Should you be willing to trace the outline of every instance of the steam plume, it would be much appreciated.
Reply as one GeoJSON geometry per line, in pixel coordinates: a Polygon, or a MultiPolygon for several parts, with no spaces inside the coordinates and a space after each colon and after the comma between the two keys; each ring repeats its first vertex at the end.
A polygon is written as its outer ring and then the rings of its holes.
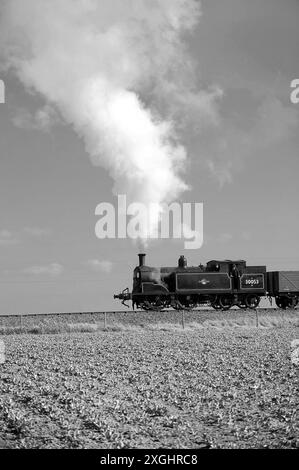
{"type": "MultiPolygon", "coordinates": [[[[177,198],[187,187],[181,176],[186,161],[186,149],[179,143],[172,120],[158,111],[157,101],[162,89],[172,89],[181,96],[182,86],[186,81],[181,69],[192,70],[192,62],[186,53],[183,36],[196,25],[200,16],[200,2],[193,0],[2,0],[0,30],[0,42],[3,46],[2,56],[5,60],[6,67],[12,69],[25,86],[43,96],[49,104],[57,107],[66,122],[70,123],[85,142],[87,151],[94,165],[106,167],[115,182],[114,192],[127,194],[129,199],[146,203],[154,202],[160,204],[177,198]]],[[[201,105],[208,96],[202,96],[201,105]]]]}

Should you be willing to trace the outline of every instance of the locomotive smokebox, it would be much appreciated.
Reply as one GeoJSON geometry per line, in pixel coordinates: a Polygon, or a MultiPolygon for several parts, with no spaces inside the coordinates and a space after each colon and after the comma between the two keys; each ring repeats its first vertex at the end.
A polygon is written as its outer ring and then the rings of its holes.
{"type": "Polygon", "coordinates": [[[139,267],[145,266],[145,260],[146,254],[140,254],[138,255],[139,259],[139,267]]]}

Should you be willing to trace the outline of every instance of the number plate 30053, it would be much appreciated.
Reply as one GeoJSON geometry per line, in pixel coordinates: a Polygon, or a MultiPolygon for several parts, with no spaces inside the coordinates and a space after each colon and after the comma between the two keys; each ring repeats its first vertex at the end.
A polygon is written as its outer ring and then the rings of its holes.
{"type": "Polygon", "coordinates": [[[257,288],[261,289],[264,288],[264,277],[261,273],[260,275],[243,275],[241,279],[241,288],[248,289],[253,288],[257,288]]]}

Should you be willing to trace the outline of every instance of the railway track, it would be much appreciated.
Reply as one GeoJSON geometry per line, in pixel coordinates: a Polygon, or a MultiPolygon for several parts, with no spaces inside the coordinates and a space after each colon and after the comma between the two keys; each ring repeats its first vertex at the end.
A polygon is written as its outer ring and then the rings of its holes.
{"type": "MultiPolygon", "coordinates": [[[[61,312],[39,313],[26,313],[4,314],[0,315],[1,318],[24,317],[37,317],[58,316],[89,315],[118,315],[135,314],[137,315],[141,312],[137,310],[128,310],[118,311],[96,311],[74,312],[61,312]]],[[[184,311],[187,313],[189,312],[201,314],[211,312],[215,312],[214,308],[203,308],[201,309],[195,309],[190,311],[186,310],[184,311]]],[[[156,313],[161,314],[167,313],[180,312],[178,310],[169,309],[161,311],[153,312],[155,311],[147,312],[152,315],[156,313]]],[[[261,307],[256,309],[259,312],[265,312],[270,310],[277,311],[281,310],[275,307],[261,307]]],[[[223,311],[219,311],[219,313],[223,313],[225,315],[228,311],[223,311]]],[[[233,311],[237,311],[239,309],[230,309],[229,311],[233,311]]],[[[253,310],[247,309],[248,313],[253,310]]],[[[241,310],[244,312],[247,310],[241,310]]],[[[297,308],[294,310],[298,310],[297,308]]],[[[286,310],[282,310],[284,312],[286,310]]]]}

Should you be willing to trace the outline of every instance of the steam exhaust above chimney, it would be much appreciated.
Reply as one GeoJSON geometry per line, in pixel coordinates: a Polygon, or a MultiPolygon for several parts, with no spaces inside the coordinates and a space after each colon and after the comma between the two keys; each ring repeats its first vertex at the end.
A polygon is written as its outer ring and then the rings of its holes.
{"type": "Polygon", "coordinates": [[[145,260],[146,254],[140,254],[138,255],[139,259],[139,267],[141,267],[145,265],[145,260]]]}

